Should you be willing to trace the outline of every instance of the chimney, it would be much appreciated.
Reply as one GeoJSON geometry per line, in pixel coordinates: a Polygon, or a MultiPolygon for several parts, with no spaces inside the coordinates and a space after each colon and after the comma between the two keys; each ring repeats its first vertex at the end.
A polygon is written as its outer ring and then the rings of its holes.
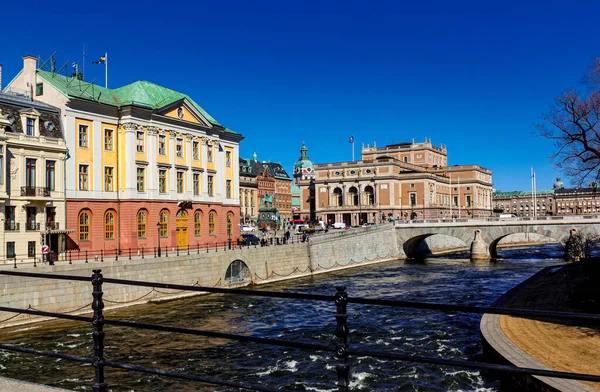
{"type": "Polygon", "coordinates": [[[33,56],[27,55],[23,57],[23,78],[24,84],[23,89],[25,89],[30,95],[33,99],[33,89],[35,88],[36,78],[37,58],[33,56]]]}

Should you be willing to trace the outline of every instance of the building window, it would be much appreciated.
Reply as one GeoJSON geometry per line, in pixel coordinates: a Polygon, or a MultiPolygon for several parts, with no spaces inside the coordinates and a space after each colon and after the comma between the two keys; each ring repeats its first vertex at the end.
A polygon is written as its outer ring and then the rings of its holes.
{"type": "Polygon", "coordinates": [[[177,186],[177,193],[183,193],[184,191],[184,173],[181,171],[177,171],[176,177],[177,176],[176,180],[177,186]]]}
{"type": "Polygon", "coordinates": [[[193,173],[193,189],[194,195],[200,195],[200,174],[198,173],[193,173]]]}
{"type": "Polygon", "coordinates": [[[105,239],[110,240],[114,239],[114,213],[110,211],[106,213],[105,218],[105,239]]]}
{"type": "Polygon", "coordinates": [[[168,217],[166,211],[161,211],[159,219],[160,225],[160,237],[165,239],[168,235],[167,226],[168,228],[168,217]]]}
{"type": "Polygon", "coordinates": [[[140,192],[144,192],[145,190],[145,169],[143,168],[138,167],[137,170],[137,191],[140,192]]]}
{"type": "Polygon", "coordinates": [[[37,230],[40,228],[36,227],[36,223],[37,207],[27,207],[26,210],[26,230],[37,230]]]}
{"type": "Polygon", "coordinates": [[[410,204],[411,206],[415,206],[416,204],[416,193],[410,193],[410,204]]]}
{"type": "Polygon", "coordinates": [[[26,161],[26,184],[25,184],[27,188],[34,188],[36,184],[36,160],[27,158],[26,161]]]}
{"type": "Polygon", "coordinates": [[[199,142],[197,141],[193,141],[192,146],[192,151],[193,159],[195,160],[199,160],[199,142]]]}
{"type": "Polygon", "coordinates": [[[105,167],[104,176],[104,191],[107,192],[112,192],[113,190],[113,167],[105,167]]]}
{"type": "Polygon", "coordinates": [[[16,207],[12,206],[5,206],[5,230],[16,230],[15,215],[15,213],[16,207]]]}
{"type": "Polygon", "coordinates": [[[113,151],[113,130],[111,129],[105,129],[104,132],[104,149],[107,151],[113,151]]]}
{"type": "Polygon", "coordinates": [[[79,240],[82,241],[89,241],[89,224],[90,220],[89,213],[85,211],[84,211],[80,213],[79,218],[79,240]]]}
{"type": "Polygon", "coordinates": [[[179,138],[177,138],[176,141],[176,156],[179,158],[183,157],[183,139],[179,138]]]}
{"type": "Polygon", "coordinates": [[[231,180],[226,180],[226,198],[229,199],[230,199],[232,194],[231,185],[231,180]]]}
{"type": "Polygon", "coordinates": [[[471,195],[466,195],[466,205],[467,207],[471,207],[471,195]]]}
{"type": "Polygon", "coordinates": [[[200,211],[196,211],[194,215],[194,235],[198,237],[201,236],[201,213],[200,211]]]}
{"type": "Polygon", "coordinates": [[[159,169],[159,193],[166,193],[166,192],[167,186],[166,188],[167,180],[167,173],[166,169],[159,169]]]}
{"type": "Polygon", "coordinates": [[[159,155],[166,155],[165,150],[165,135],[159,135],[158,138],[158,151],[159,155]]]}
{"type": "Polygon", "coordinates": [[[6,257],[9,258],[14,258],[16,257],[15,252],[15,242],[7,242],[6,247],[7,245],[6,254],[7,252],[6,257]]]}
{"type": "Polygon", "coordinates": [[[209,214],[209,234],[210,236],[214,236],[215,234],[215,212],[211,211],[209,214]]]}
{"type": "Polygon", "coordinates": [[[35,252],[36,245],[36,241],[28,241],[28,257],[35,257],[36,251],[35,252]]]}
{"type": "Polygon", "coordinates": [[[137,131],[136,134],[136,144],[137,152],[141,152],[140,153],[144,152],[144,132],[142,131],[137,131]]]}
{"type": "Polygon", "coordinates": [[[55,189],[55,161],[46,161],[46,188],[49,190],[54,191],[55,189]]]}
{"type": "Polygon", "coordinates": [[[142,239],[146,238],[146,215],[145,211],[139,211],[137,217],[137,237],[138,239],[142,239]]]}
{"type": "Polygon", "coordinates": [[[36,96],[40,96],[43,95],[43,83],[37,83],[36,86],[36,96]]]}
{"type": "Polygon", "coordinates": [[[214,196],[213,175],[209,175],[208,178],[207,185],[208,195],[210,196],[214,196]]]}
{"type": "Polygon", "coordinates": [[[88,189],[88,170],[89,166],[87,165],[79,165],[79,190],[83,191],[87,191],[88,189]]]}
{"type": "Polygon", "coordinates": [[[226,167],[230,168],[231,166],[231,151],[226,151],[226,167]]]}
{"type": "Polygon", "coordinates": [[[229,212],[227,215],[227,235],[230,236],[232,235],[233,215],[233,213],[229,212]]]}
{"type": "Polygon", "coordinates": [[[35,120],[32,118],[27,117],[26,120],[26,135],[29,136],[34,136],[34,126],[35,120]]]}
{"type": "Polygon", "coordinates": [[[213,148],[212,146],[208,146],[207,151],[207,160],[209,163],[213,163],[213,148]]]}
{"type": "Polygon", "coordinates": [[[86,125],[79,125],[79,147],[83,147],[87,148],[88,146],[88,126],[86,125]]]}

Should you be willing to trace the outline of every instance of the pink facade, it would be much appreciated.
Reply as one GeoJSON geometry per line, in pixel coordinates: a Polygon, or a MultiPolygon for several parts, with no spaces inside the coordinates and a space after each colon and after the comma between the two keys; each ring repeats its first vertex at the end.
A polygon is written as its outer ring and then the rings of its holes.
{"type": "Polygon", "coordinates": [[[94,200],[72,200],[67,200],[67,228],[75,231],[69,235],[67,246],[68,250],[110,251],[120,249],[125,252],[129,249],[145,248],[149,251],[157,246],[159,230],[157,224],[162,211],[166,214],[166,230],[160,238],[160,246],[172,248],[178,247],[194,249],[198,246],[203,247],[226,243],[230,238],[234,243],[240,235],[239,222],[239,206],[202,203],[194,203],[191,209],[181,210],[176,202],[156,201],[123,201],[119,202],[94,200]],[[230,235],[228,235],[228,214],[230,218],[230,235]],[[209,221],[211,213],[214,218],[214,226],[209,221]],[[140,219],[142,212],[144,219],[140,219]]]}

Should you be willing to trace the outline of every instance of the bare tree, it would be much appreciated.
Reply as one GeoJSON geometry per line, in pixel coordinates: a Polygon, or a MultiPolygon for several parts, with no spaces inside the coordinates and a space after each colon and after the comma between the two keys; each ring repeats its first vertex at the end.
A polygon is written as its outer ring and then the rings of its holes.
{"type": "Polygon", "coordinates": [[[586,185],[600,178],[600,57],[592,63],[588,72],[583,80],[587,93],[581,93],[575,90],[567,91],[557,98],[551,108],[549,113],[542,118],[544,122],[538,126],[540,135],[554,142],[556,151],[551,157],[558,168],[562,170],[565,175],[569,176],[571,181],[579,186],[586,185]]]}

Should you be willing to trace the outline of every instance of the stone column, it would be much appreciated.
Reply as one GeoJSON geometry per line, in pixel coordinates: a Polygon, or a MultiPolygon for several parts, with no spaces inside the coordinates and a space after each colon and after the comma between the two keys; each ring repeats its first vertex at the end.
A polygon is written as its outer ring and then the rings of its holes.
{"type": "Polygon", "coordinates": [[[487,243],[481,238],[481,230],[476,229],[474,233],[474,238],[470,248],[470,257],[471,261],[490,260],[491,258],[489,251],[489,247],[487,243]]]}

